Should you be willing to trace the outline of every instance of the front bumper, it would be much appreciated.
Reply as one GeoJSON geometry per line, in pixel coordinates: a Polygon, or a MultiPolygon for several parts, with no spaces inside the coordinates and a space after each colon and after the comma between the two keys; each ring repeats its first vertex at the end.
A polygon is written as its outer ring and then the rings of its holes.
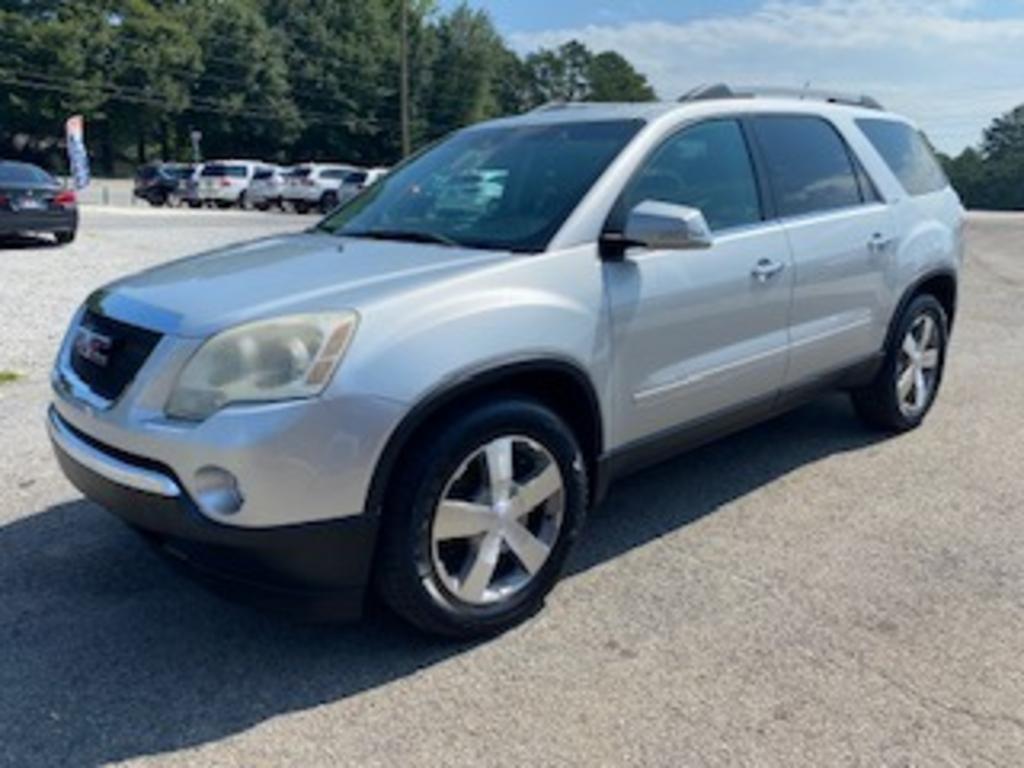
{"type": "Polygon", "coordinates": [[[74,429],[51,407],[47,423],[57,459],[65,475],[86,497],[109,510],[139,532],[185,570],[218,592],[249,603],[321,620],[351,620],[361,615],[366,588],[369,581],[378,526],[377,516],[365,514],[331,520],[266,528],[240,528],[215,522],[203,516],[170,469],[146,459],[132,456],[99,443],[74,429]]]}

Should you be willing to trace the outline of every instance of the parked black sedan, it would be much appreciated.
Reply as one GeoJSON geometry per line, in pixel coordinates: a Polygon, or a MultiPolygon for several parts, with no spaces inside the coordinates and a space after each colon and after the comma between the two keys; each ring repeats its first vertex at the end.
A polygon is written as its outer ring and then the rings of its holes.
{"type": "Polygon", "coordinates": [[[160,162],[142,166],[136,172],[134,186],[134,195],[148,202],[155,208],[172,203],[178,203],[185,196],[187,184],[194,171],[194,166],[175,163],[164,163],[160,162]]]}
{"type": "Polygon", "coordinates": [[[20,162],[0,161],[0,236],[39,232],[52,233],[60,244],[70,243],[75,237],[78,225],[78,215],[76,195],[73,190],[64,188],[55,178],[37,166],[20,162]]]}

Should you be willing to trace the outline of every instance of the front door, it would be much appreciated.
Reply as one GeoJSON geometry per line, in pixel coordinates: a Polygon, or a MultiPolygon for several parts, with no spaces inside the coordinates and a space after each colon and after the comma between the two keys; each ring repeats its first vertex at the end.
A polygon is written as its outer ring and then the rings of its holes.
{"type": "Polygon", "coordinates": [[[782,385],[788,351],[788,320],[793,272],[788,241],[780,223],[766,221],[745,132],[735,119],[714,119],[684,128],[661,146],[629,184],[609,223],[609,230],[620,227],[626,212],[641,201],[654,200],[700,208],[715,236],[712,247],[699,250],[665,250],[629,249],[622,262],[605,262],[604,275],[613,333],[613,442],[622,446],[740,408],[772,403],[782,385]]]}

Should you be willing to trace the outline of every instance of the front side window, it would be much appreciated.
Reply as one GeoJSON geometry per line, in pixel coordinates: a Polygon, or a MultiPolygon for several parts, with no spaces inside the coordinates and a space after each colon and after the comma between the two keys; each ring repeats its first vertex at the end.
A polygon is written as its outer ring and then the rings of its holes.
{"type": "Polygon", "coordinates": [[[467,130],[418,155],[319,224],[322,230],[342,235],[398,239],[415,237],[477,248],[531,252],[543,250],[600,175],[643,126],[642,120],[616,120],[490,127],[467,130]]]}
{"type": "Polygon", "coordinates": [[[629,210],[642,202],[650,200],[688,206],[701,210],[713,231],[756,223],[763,219],[757,184],[748,149],[741,127],[736,120],[713,120],[684,129],[661,146],[632,180],[620,200],[609,226],[613,230],[620,229],[629,210]]]}
{"type": "Polygon", "coordinates": [[[915,196],[926,194],[944,189],[948,184],[948,180],[923,137],[909,125],[897,121],[881,119],[858,119],[857,124],[900,182],[908,194],[915,196]]]}
{"type": "Polygon", "coordinates": [[[779,215],[783,217],[828,211],[861,204],[863,200],[861,190],[850,155],[845,144],[834,127],[823,119],[815,117],[773,115],[756,117],[752,120],[775,196],[779,215]]]}

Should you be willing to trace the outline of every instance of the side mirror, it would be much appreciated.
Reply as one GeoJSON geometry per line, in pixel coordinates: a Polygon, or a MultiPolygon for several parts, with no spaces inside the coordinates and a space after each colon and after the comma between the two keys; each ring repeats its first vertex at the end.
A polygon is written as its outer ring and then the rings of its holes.
{"type": "Polygon", "coordinates": [[[713,245],[713,237],[702,212],[696,208],[646,199],[629,212],[621,235],[608,238],[608,245],[616,244],[620,247],[639,246],[651,249],[705,249],[713,245]]]}

